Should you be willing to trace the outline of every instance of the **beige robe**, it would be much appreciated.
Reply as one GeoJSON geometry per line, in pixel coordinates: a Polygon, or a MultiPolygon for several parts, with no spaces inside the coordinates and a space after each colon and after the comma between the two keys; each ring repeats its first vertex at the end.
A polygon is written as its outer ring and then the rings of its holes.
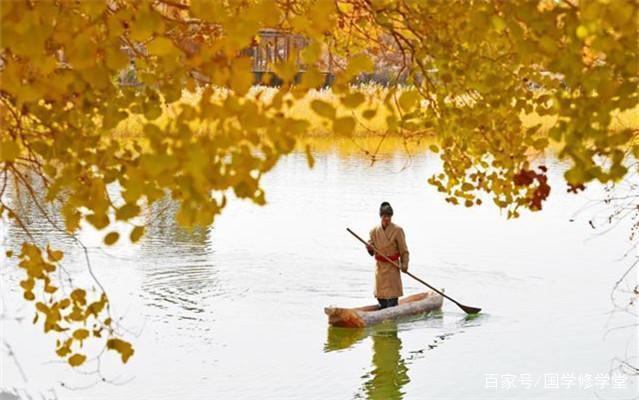
{"type": "MultiPolygon", "coordinates": [[[[384,230],[380,224],[370,231],[370,238],[369,242],[382,254],[386,256],[390,256],[400,253],[400,259],[395,262],[406,270],[408,269],[409,254],[403,229],[397,225],[391,222],[384,230]]],[[[374,293],[375,297],[384,299],[395,298],[403,295],[403,291],[400,270],[392,264],[385,261],[380,261],[376,260],[375,290],[374,293]]]]}

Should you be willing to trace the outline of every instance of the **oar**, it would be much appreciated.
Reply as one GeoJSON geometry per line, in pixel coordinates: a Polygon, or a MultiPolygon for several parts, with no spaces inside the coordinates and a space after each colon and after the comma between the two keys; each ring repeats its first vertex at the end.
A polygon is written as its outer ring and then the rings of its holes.
{"type": "MultiPolygon", "coordinates": [[[[468,314],[476,314],[480,312],[481,308],[472,307],[464,305],[458,302],[424,281],[407,271],[402,271],[414,279],[425,285],[437,293],[456,304],[459,307],[468,314]]],[[[371,244],[366,242],[349,228],[346,228],[348,232],[352,234],[355,237],[361,242],[367,246],[371,246],[375,252],[387,261],[396,267],[401,270],[398,264],[379,252],[375,246],[371,244]]]]}

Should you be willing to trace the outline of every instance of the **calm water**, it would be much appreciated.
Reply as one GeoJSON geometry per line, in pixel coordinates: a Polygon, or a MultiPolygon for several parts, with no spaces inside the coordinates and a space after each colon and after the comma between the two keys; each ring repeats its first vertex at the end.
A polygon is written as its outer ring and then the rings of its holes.
{"type": "MultiPolygon", "coordinates": [[[[53,340],[31,325],[32,309],[21,302],[15,287],[20,276],[6,259],[2,259],[2,336],[12,347],[27,379],[26,383],[3,347],[1,385],[3,389],[24,388],[28,393],[63,399],[500,399],[626,399],[638,396],[636,380],[606,380],[615,359],[637,357],[637,332],[633,329],[610,329],[637,322],[626,314],[611,313],[610,289],[630,263],[619,259],[629,248],[627,224],[601,236],[586,223],[594,211],[584,210],[574,223],[569,220],[588,200],[600,197],[600,189],[592,187],[582,196],[568,195],[558,183],[543,212],[508,221],[493,207],[466,208],[449,206],[426,180],[438,167],[438,160],[418,155],[404,171],[405,157],[400,154],[371,166],[359,159],[329,153],[317,156],[316,168],[309,170],[303,155],[288,156],[264,181],[269,203],[264,207],[233,200],[212,228],[186,232],[173,223],[174,206],[167,202],[157,205],[146,221],[150,224],[146,238],[137,245],[123,243],[103,250],[99,235],[87,228],[80,237],[89,246],[92,266],[111,298],[114,310],[137,352],[124,367],[112,353],[102,357],[101,370],[108,383],[100,382],[101,377],[72,370],[56,360],[53,340]],[[363,330],[328,329],[323,307],[328,305],[355,306],[372,303],[373,263],[362,247],[344,230],[347,226],[364,235],[378,222],[377,207],[385,199],[395,208],[394,221],[406,230],[414,274],[442,288],[465,304],[483,307],[484,313],[471,320],[451,303],[445,303],[441,314],[363,330]]],[[[36,209],[26,203],[30,226],[39,237],[66,251],[65,266],[80,285],[89,282],[81,251],[38,216],[36,209]]],[[[25,239],[18,228],[3,221],[0,246],[15,246],[25,239]]],[[[422,286],[404,277],[405,293],[422,292],[422,286]]],[[[96,368],[93,362],[83,372],[96,368]]]]}

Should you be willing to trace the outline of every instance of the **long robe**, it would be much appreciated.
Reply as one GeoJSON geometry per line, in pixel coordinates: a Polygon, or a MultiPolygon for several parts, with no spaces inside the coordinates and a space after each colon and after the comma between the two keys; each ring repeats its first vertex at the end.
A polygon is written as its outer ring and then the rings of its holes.
{"type": "MultiPolygon", "coordinates": [[[[389,256],[399,254],[401,258],[395,262],[406,270],[408,269],[409,253],[406,243],[405,236],[403,229],[394,223],[390,222],[388,226],[384,229],[381,224],[373,228],[370,232],[370,238],[369,243],[373,245],[382,255],[389,256]]],[[[400,270],[392,264],[385,261],[376,260],[375,289],[374,294],[376,298],[388,299],[403,296],[403,291],[400,270]]]]}

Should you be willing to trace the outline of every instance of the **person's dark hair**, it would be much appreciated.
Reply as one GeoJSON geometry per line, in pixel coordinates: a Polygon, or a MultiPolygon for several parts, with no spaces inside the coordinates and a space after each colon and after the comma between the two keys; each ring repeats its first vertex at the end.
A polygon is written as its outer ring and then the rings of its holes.
{"type": "Polygon", "coordinates": [[[382,202],[380,206],[379,212],[380,216],[385,215],[393,216],[393,210],[389,202],[382,202]]]}

